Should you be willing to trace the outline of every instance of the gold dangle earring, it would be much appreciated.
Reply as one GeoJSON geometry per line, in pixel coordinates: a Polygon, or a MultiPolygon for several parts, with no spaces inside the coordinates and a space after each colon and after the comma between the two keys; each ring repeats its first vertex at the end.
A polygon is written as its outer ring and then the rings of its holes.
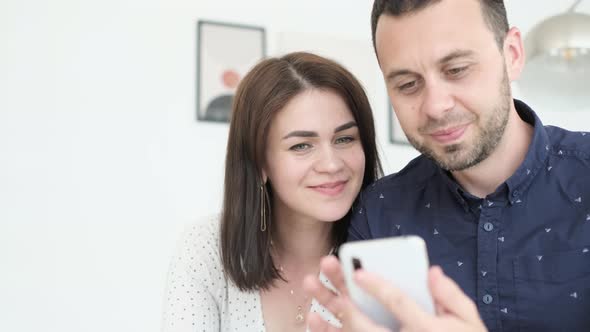
{"type": "Polygon", "coordinates": [[[265,187],[263,182],[260,186],[260,206],[261,204],[260,211],[260,217],[261,221],[260,228],[261,232],[265,232],[267,227],[266,220],[266,200],[267,200],[266,196],[266,192],[265,187]]]}

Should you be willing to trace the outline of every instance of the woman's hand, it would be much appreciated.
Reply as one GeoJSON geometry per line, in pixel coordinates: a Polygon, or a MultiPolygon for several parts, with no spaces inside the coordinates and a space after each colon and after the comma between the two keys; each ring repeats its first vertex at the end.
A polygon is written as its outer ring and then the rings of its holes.
{"type": "MultiPolygon", "coordinates": [[[[445,275],[440,267],[434,266],[429,271],[429,286],[431,294],[435,303],[436,311],[435,315],[427,313],[415,302],[393,285],[376,274],[361,270],[356,271],[354,277],[357,284],[381,303],[395,316],[400,323],[402,332],[421,331],[450,331],[457,332],[466,331],[479,332],[487,331],[479,316],[476,306],[462,291],[455,282],[445,275]]],[[[339,261],[334,256],[329,256],[322,259],[320,268],[323,274],[328,278],[340,294],[335,293],[321,284],[317,276],[307,276],[304,282],[306,292],[334,314],[342,323],[341,329],[332,326],[321,319],[319,315],[313,313],[308,316],[308,323],[311,331],[316,332],[355,331],[361,332],[370,331],[386,332],[390,330],[375,323],[359,310],[349,298],[342,271],[339,261]]]]}

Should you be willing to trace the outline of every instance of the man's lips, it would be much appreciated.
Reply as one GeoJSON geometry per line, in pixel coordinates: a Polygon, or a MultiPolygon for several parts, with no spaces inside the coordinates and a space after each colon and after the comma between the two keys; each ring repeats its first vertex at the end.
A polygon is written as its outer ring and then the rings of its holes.
{"type": "Polygon", "coordinates": [[[446,129],[440,130],[434,132],[429,134],[433,139],[442,144],[449,143],[458,139],[463,135],[469,124],[458,126],[446,129]]]}
{"type": "Polygon", "coordinates": [[[344,190],[345,186],[348,181],[342,181],[328,182],[320,184],[321,185],[312,186],[308,187],[320,193],[327,195],[332,196],[336,195],[340,193],[344,190]]]}

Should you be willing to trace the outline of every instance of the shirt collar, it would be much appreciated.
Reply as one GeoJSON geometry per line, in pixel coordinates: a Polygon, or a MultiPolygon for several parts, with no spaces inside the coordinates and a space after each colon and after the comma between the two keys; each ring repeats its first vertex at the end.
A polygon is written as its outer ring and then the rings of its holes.
{"type": "Polygon", "coordinates": [[[512,205],[518,201],[520,196],[525,192],[538,172],[543,169],[551,148],[549,138],[546,130],[541,121],[534,111],[527,105],[523,102],[515,99],[515,106],[518,113],[522,120],[533,126],[533,137],[525,158],[523,162],[515,172],[506,182],[508,189],[508,199],[512,205]]]}

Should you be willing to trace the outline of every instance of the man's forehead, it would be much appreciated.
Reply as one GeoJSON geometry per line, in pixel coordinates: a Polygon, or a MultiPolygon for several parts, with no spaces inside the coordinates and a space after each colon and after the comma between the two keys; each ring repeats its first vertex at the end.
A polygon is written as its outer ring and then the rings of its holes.
{"type": "MultiPolygon", "coordinates": [[[[453,16],[445,18],[441,16],[457,6],[447,4],[447,8],[422,15],[420,11],[414,15],[396,17],[389,15],[381,15],[377,25],[375,43],[378,58],[381,65],[391,61],[398,62],[407,62],[419,57],[422,61],[435,62],[442,62],[444,57],[448,57],[457,51],[478,53],[481,48],[487,49],[487,44],[495,41],[494,36],[481,17],[462,18],[453,16]]],[[[430,9],[426,8],[421,11],[425,12],[430,9]]],[[[480,10],[476,5],[474,10],[480,10]]]]}

